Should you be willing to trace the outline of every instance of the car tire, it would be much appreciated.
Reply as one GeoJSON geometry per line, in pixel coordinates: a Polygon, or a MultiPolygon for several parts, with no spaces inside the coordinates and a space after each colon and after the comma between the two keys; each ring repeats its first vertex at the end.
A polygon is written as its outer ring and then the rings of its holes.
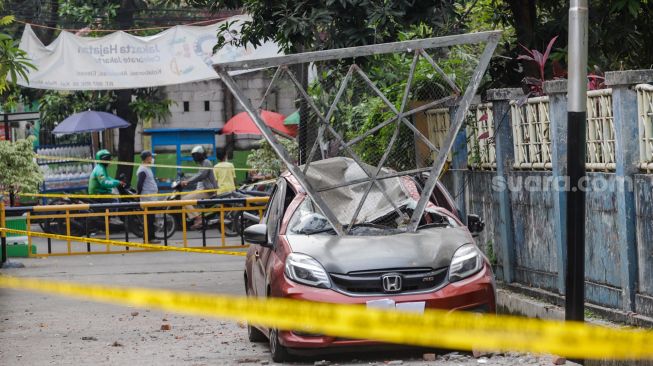
{"type": "Polygon", "coordinates": [[[269,335],[269,343],[271,355],[274,362],[281,363],[286,362],[291,360],[291,358],[287,348],[280,344],[279,337],[279,330],[275,328],[271,328],[269,335]]]}
{"type": "MultiPolygon", "coordinates": [[[[262,332],[257,328],[251,325],[247,321],[247,326],[248,338],[250,342],[257,343],[261,343],[267,341],[267,338],[263,332],[262,332]]],[[[248,297],[250,296],[249,291],[246,286],[246,294],[248,297]]]]}
{"type": "Polygon", "coordinates": [[[257,328],[247,323],[247,327],[248,337],[249,341],[255,343],[261,343],[267,341],[267,337],[257,328]]]}

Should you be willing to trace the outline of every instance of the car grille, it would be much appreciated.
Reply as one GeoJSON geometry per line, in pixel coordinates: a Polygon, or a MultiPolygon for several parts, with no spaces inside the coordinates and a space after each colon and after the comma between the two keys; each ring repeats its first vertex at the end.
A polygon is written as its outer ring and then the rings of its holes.
{"type": "Polygon", "coordinates": [[[438,269],[426,268],[394,269],[390,269],[367,271],[362,271],[350,272],[346,274],[330,273],[331,280],[336,289],[346,293],[358,295],[366,295],[370,296],[380,294],[403,294],[417,292],[424,292],[438,288],[445,283],[447,274],[447,267],[438,269]],[[383,287],[383,276],[387,274],[398,274],[401,278],[402,285],[400,291],[386,292],[383,287]]]}

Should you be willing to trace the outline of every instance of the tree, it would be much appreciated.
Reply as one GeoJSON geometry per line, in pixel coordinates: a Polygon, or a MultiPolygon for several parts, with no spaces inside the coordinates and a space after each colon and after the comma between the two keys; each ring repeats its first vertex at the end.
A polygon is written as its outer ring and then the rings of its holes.
{"type": "MultiPolygon", "coordinates": [[[[261,140],[259,149],[254,150],[247,158],[247,165],[258,173],[268,175],[279,176],[284,169],[285,171],[285,166],[278,158],[276,154],[270,145],[266,140],[261,140]]],[[[279,141],[289,153],[290,156],[297,156],[298,152],[298,146],[295,140],[291,140],[284,138],[279,138],[279,141]]]]}
{"type": "MultiPolygon", "coordinates": [[[[646,0],[621,0],[611,1],[589,0],[589,32],[588,67],[610,70],[650,68],[653,57],[653,39],[649,36],[653,28],[653,19],[649,16],[653,11],[653,2],[646,0]]],[[[513,27],[517,35],[517,42],[506,48],[505,55],[514,58],[520,53],[518,42],[528,48],[543,49],[553,37],[559,36],[552,58],[564,65],[566,63],[569,1],[553,0],[524,1],[518,0],[493,0],[497,16],[497,21],[504,26],[513,27]]],[[[503,84],[515,86],[522,75],[516,76],[514,71],[518,66],[518,61],[503,62],[503,67],[490,68],[494,78],[503,84]]],[[[537,76],[538,70],[527,63],[522,63],[525,76],[537,76]]]]}
{"type": "MultiPolygon", "coordinates": [[[[0,32],[0,95],[6,93],[10,86],[15,85],[19,75],[25,79],[29,70],[35,68],[29,61],[25,52],[19,48],[17,43],[12,36],[4,32],[0,32]]],[[[0,17],[0,27],[5,27],[13,23],[14,18],[11,14],[0,17]]],[[[0,11],[3,11],[4,2],[0,1],[0,11]]]]}
{"type": "Polygon", "coordinates": [[[12,196],[20,192],[33,193],[38,192],[39,185],[43,180],[43,176],[38,166],[35,161],[35,155],[33,148],[32,141],[33,137],[12,142],[4,140],[0,141],[0,191],[7,192],[12,196]]]}
{"type": "Polygon", "coordinates": [[[291,0],[273,1],[247,0],[188,0],[190,4],[199,7],[207,7],[215,11],[226,9],[239,9],[252,16],[252,21],[245,22],[241,30],[242,36],[233,40],[228,33],[228,25],[224,26],[219,36],[218,49],[227,43],[238,45],[250,44],[257,46],[266,41],[276,41],[286,53],[314,50],[346,47],[395,41],[402,32],[417,24],[429,25],[435,31],[434,35],[455,33],[460,31],[462,25],[459,23],[454,0],[401,0],[391,1],[357,0],[313,0],[295,1],[291,0]]]}
{"type": "MultiPolygon", "coordinates": [[[[228,44],[235,46],[252,45],[256,47],[267,41],[275,41],[285,53],[292,53],[357,46],[395,41],[405,32],[416,26],[423,25],[433,32],[429,36],[458,33],[462,28],[456,9],[455,0],[401,0],[391,1],[359,0],[311,0],[295,1],[291,0],[271,1],[249,0],[188,0],[190,4],[200,7],[207,7],[215,11],[226,9],[239,9],[251,16],[252,20],[243,23],[239,35],[235,38],[229,29],[232,24],[226,23],[219,29],[216,50],[228,44]]],[[[317,127],[314,119],[309,118],[311,111],[302,105],[299,109],[300,119],[298,139],[300,163],[306,161],[316,136],[317,127]]],[[[307,65],[295,65],[295,72],[304,89],[308,87],[307,65]]]]}

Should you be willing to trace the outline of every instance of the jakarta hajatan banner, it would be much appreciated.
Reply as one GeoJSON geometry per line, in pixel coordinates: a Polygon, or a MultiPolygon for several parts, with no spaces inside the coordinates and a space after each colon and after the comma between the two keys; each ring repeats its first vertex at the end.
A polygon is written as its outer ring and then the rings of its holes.
{"type": "MultiPolygon", "coordinates": [[[[144,37],[134,36],[124,32],[117,32],[98,38],[77,36],[64,30],[50,45],[44,46],[28,25],[21,38],[20,48],[27,52],[33,63],[37,68],[28,74],[28,80],[19,80],[20,85],[33,88],[61,90],[101,90],[152,87],[191,82],[218,78],[217,74],[212,67],[214,63],[276,56],[280,51],[275,43],[265,43],[255,49],[251,47],[235,47],[227,45],[213,55],[213,48],[217,41],[217,30],[222,22],[207,26],[175,26],[156,35],[144,37]]],[[[225,20],[233,23],[231,27],[232,34],[238,34],[243,20],[249,20],[249,16],[237,16],[225,20]]]]}

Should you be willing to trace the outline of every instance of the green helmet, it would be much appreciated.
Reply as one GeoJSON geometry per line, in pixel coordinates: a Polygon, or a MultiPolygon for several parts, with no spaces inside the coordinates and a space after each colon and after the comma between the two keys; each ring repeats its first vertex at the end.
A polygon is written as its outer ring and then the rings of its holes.
{"type": "Polygon", "coordinates": [[[98,151],[95,156],[96,160],[104,160],[108,161],[111,160],[112,155],[111,154],[108,150],[104,149],[99,151],[98,151]]]}

